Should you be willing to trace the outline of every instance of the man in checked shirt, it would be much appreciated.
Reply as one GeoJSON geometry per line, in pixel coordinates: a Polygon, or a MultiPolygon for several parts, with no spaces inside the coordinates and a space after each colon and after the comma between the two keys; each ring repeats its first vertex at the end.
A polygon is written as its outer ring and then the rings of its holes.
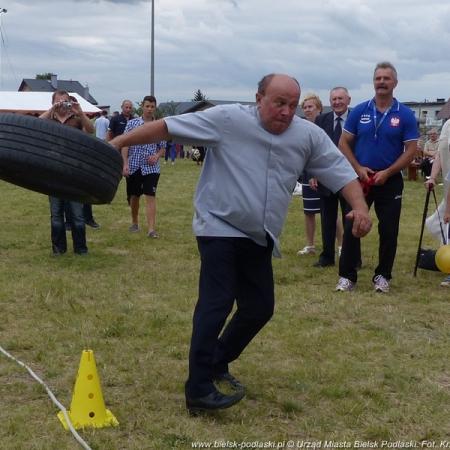
{"type": "MultiPolygon", "coordinates": [[[[155,144],[147,144],[135,145],[128,147],[123,147],[121,151],[123,158],[123,175],[128,178],[128,183],[130,198],[130,204],[132,224],[129,228],[130,232],[139,232],[139,214],[140,196],[144,193],[146,202],[146,213],[148,229],[147,234],[148,238],[158,238],[155,227],[156,223],[156,191],[160,174],[159,158],[164,154],[165,148],[165,141],[155,144]]],[[[142,116],[128,121],[124,133],[127,133],[133,129],[153,120],[157,102],[155,96],[145,96],[142,102],[142,116]]]]}

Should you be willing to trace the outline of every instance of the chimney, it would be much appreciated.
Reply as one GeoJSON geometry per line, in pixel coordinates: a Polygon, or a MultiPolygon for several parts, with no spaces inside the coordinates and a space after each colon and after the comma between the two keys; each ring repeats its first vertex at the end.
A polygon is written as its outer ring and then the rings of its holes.
{"type": "Polygon", "coordinates": [[[52,87],[56,90],[57,90],[57,74],[51,74],[51,76],[50,83],[52,87]]]}
{"type": "Polygon", "coordinates": [[[86,83],[86,86],[84,86],[83,91],[83,96],[85,100],[89,101],[89,97],[90,95],[89,91],[89,87],[86,83]]]}

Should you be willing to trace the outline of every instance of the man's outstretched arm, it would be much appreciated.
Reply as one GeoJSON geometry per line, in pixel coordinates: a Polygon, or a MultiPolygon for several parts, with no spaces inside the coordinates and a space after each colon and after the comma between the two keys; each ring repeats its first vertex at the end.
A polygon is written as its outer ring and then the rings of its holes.
{"type": "Polygon", "coordinates": [[[110,144],[120,151],[121,147],[128,147],[134,145],[142,144],[157,143],[163,140],[169,140],[170,136],[164,119],[160,119],[160,120],[148,122],[141,126],[135,128],[131,131],[118,136],[108,142],[110,144]]]}

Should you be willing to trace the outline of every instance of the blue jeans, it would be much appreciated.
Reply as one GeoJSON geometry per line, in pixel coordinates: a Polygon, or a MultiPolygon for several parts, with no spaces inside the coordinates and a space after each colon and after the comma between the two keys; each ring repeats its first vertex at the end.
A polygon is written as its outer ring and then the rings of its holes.
{"type": "Polygon", "coordinates": [[[67,250],[66,232],[64,220],[64,211],[66,207],[69,213],[70,211],[71,225],[71,229],[74,253],[82,254],[87,253],[85,226],[83,211],[83,205],[77,202],[65,200],[50,196],[49,198],[51,217],[51,232],[52,248],[54,253],[65,253],[67,250]]]}
{"type": "MultiPolygon", "coordinates": [[[[85,222],[94,221],[92,206],[91,204],[83,204],[83,214],[85,222]]],[[[64,204],[65,214],[65,219],[66,223],[71,224],[71,215],[70,211],[69,202],[65,200],[64,204]]]]}

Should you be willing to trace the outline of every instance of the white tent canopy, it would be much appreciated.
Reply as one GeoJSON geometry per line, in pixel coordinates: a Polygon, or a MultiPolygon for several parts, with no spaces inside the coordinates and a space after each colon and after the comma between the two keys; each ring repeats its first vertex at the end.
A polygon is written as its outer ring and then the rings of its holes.
{"type": "MultiPolygon", "coordinates": [[[[53,92],[16,92],[0,91],[0,112],[13,112],[23,114],[30,114],[41,113],[49,109],[51,105],[51,99],[53,92]]],[[[92,114],[101,113],[101,110],[87,101],[77,93],[69,93],[70,95],[75,97],[80,104],[80,105],[84,113],[92,114]]]]}

